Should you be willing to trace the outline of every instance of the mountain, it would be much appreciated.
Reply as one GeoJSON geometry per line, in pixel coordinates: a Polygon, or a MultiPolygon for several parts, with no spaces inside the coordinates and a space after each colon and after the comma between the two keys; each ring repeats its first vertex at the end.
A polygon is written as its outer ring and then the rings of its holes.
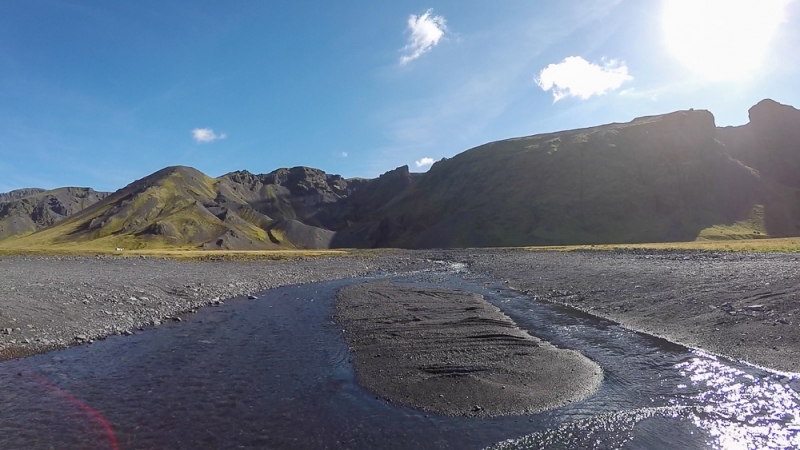
{"type": "Polygon", "coordinates": [[[636,119],[632,122],[511,139],[486,144],[434,164],[420,180],[362,221],[343,230],[365,236],[364,245],[421,248],[653,242],[793,236],[800,234],[800,214],[798,204],[800,181],[800,115],[796,109],[767,100],[751,109],[751,123],[737,129],[716,128],[711,112],[692,110],[636,119]]]}
{"type": "MultiPolygon", "coordinates": [[[[349,182],[338,175],[329,175],[319,170],[302,167],[278,170],[268,174],[255,175],[245,171],[233,172],[214,179],[190,167],[175,166],[166,168],[134,182],[63,221],[37,233],[4,242],[6,247],[66,247],[78,245],[84,248],[110,249],[166,248],[245,249],[329,248],[335,232],[317,226],[325,223],[327,206],[334,204],[353,192],[349,182]]],[[[357,180],[352,185],[364,184],[357,180]]]]}
{"type": "Polygon", "coordinates": [[[728,154],[760,172],[764,177],[783,185],[800,189],[800,127],[800,111],[791,106],[781,104],[768,99],[760,102],[749,110],[749,124],[737,127],[726,127],[718,129],[718,138],[725,146],[728,154]]]}
{"type": "Polygon", "coordinates": [[[11,191],[6,193],[0,193],[0,203],[6,203],[15,200],[22,199],[22,198],[41,193],[46,191],[45,189],[35,188],[25,188],[11,191]]]}
{"type": "Polygon", "coordinates": [[[47,191],[47,190],[35,188],[18,190],[0,195],[0,240],[12,236],[29,234],[59,222],[72,215],[102,200],[110,194],[103,192],[98,192],[89,188],[67,187],[47,191]]]}
{"type": "Polygon", "coordinates": [[[800,236],[800,110],[766,99],[750,109],[750,123],[737,127],[717,127],[712,113],[704,110],[688,110],[583,129],[536,135],[488,143],[435,163],[426,174],[413,174],[406,165],[372,179],[348,179],[308,167],[283,168],[263,175],[237,170],[214,179],[190,167],[167,167],[114,193],[90,202],[88,193],[81,204],[59,198],[58,203],[73,207],[34,207],[33,201],[53,194],[38,191],[7,193],[0,204],[0,238],[29,233],[0,241],[1,247],[162,248],[253,249],[356,247],[395,247],[422,248],[654,242],[800,236]]]}

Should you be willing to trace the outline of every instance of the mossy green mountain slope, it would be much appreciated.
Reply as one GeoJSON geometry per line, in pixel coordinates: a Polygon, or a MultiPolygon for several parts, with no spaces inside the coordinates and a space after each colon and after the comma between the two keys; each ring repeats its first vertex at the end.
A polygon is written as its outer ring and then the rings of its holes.
{"type": "Polygon", "coordinates": [[[317,223],[326,204],[334,203],[349,192],[346,180],[315,169],[303,168],[281,169],[270,174],[254,175],[242,170],[214,179],[190,167],[176,166],[166,168],[134,182],[87,209],[71,216],[66,220],[31,235],[5,239],[0,246],[10,248],[71,247],[106,249],[181,248],[225,249],[306,249],[329,248],[334,232],[298,221],[317,223]]]}
{"type": "Polygon", "coordinates": [[[29,236],[2,242],[6,247],[78,246],[92,248],[145,248],[188,247],[262,249],[279,247],[270,242],[266,232],[254,224],[240,217],[215,201],[217,180],[189,167],[176,166],[166,168],[137,181],[114,193],[104,200],[56,225],[29,236]]]}

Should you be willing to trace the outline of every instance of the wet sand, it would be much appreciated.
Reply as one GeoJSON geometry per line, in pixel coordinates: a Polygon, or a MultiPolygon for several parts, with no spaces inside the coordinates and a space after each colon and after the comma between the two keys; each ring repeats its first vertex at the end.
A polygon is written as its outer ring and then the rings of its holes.
{"type": "Polygon", "coordinates": [[[450,289],[411,287],[381,281],[345,287],[337,296],[336,319],[343,327],[346,339],[355,354],[354,364],[359,383],[381,397],[402,404],[446,415],[487,416],[533,413],[561,406],[587,397],[596,391],[604,377],[598,365],[575,351],[559,349],[519,329],[512,320],[478,294],[450,289]]]}

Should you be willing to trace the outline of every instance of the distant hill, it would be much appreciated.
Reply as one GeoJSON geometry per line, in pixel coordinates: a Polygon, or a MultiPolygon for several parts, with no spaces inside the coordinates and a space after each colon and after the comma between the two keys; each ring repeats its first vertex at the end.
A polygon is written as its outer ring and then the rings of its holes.
{"type": "MultiPolygon", "coordinates": [[[[233,172],[214,179],[192,168],[176,166],[166,168],[134,182],[87,208],[73,214],[67,219],[37,233],[3,242],[3,246],[18,248],[64,247],[79,245],[83,248],[190,248],[225,249],[329,248],[335,232],[314,225],[325,223],[326,205],[334,204],[352,192],[347,180],[335,175],[328,175],[319,170],[302,167],[278,170],[269,174],[255,175],[245,171],[233,172]]],[[[364,184],[356,180],[355,185],[364,184]]]]}
{"type": "Polygon", "coordinates": [[[168,167],[82,207],[69,209],[57,218],[37,221],[32,230],[21,217],[40,217],[19,204],[48,194],[34,191],[4,194],[0,217],[0,239],[17,234],[0,242],[0,247],[42,247],[79,245],[85,248],[116,248],[171,247],[224,249],[315,248],[344,247],[462,247],[653,242],[800,236],[800,110],[766,99],[750,109],[750,123],[739,127],[716,127],[712,113],[702,110],[682,111],[596,127],[517,138],[485,144],[434,164],[426,174],[412,174],[406,165],[374,179],[347,179],[308,167],[279,169],[265,175],[239,171],[212,178],[190,167],[168,167]]]}
{"type": "Polygon", "coordinates": [[[18,190],[0,195],[0,240],[13,236],[29,234],[59,222],[72,215],[94,204],[110,194],[103,192],[98,192],[89,188],[66,187],[47,191],[47,190],[35,188],[18,190]]]}
{"type": "Polygon", "coordinates": [[[0,193],[0,203],[4,203],[41,193],[46,191],[45,189],[37,188],[25,188],[11,191],[6,193],[0,193]]]}

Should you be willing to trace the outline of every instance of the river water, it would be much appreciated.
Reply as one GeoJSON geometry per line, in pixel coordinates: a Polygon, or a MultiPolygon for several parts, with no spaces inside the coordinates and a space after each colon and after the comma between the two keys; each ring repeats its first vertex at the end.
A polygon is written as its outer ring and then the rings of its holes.
{"type": "Polygon", "coordinates": [[[356,384],[350,353],[333,318],[335,292],[345,285],[368,280],[349,280],[285,287],[261,293],[258,300],[234,299],[219,307],[209,307],[178,322],[124,337],[117,336],[86,346],[0,363],[0,449],[202,449],[207,448],[434,449],[642,448],[663,449],[731,449],[800,448],[800,381],[796,376],[775,373],[693,351],[566,308],[536,301],[467,273],[442,272],[390,278],[396,282],[455,288],[481,293],[531,333],[560,347],[579,350],[602,366],[605,379],[599,391],[587,400],[536,415],[493,418],[445,417],[397,406],[379,399],[356,384]]]}

